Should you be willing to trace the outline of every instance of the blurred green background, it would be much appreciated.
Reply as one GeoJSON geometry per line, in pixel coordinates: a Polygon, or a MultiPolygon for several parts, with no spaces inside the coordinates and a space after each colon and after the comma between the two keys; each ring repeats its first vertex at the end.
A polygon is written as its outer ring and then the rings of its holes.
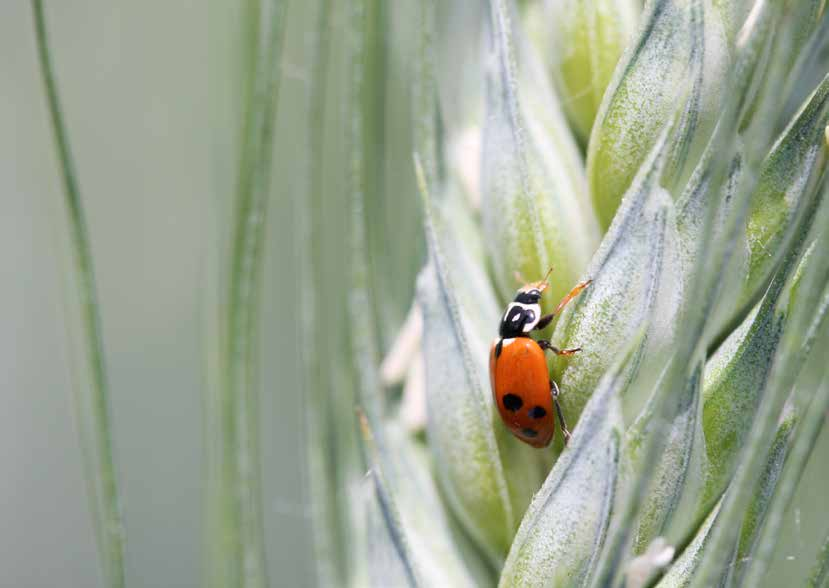
{"type": "MultiPolygon", "coordinates": [[[[240,31],[238,7],[198,2],[72,0],[46,3],[57,75],[84,198],[97,274],[112,395],[112,413],[126,524],[128,585],[140,586],[200,586],[203,500],[203,295],[210,206],[232,198],[238,80],[231,62],[240,31]]],[[[0,7],[0,130],[0,271],[3,277],[0,292],[0,371],[3,375],[0,444],[5,481],[0,486],[0,586],[96,586],[100,581],[72,406],[72,372],[67,351],[61,273],[61,188],[37,63],[29,2],[14,1],[0,7]]],[[[290,195],[274,191],[267,264],[263,415],[265,498],[269,564],[287,585],[300,585],[310,576],[309,539],[301,481],[300,400],[295,382],[296,348],[291,337],[294,318],[292,279],[290,195]]],[[[284,84],[285,101],[297,102],[303,90],[301,79],[288,74],[284,84]]],[[[297,149],[283,149],[278,177],[287,178],[297,149]]]]}
{"type": "MultiPolygon", "coordinates": [[[[54,61],[86,208],[97,275],[112,396],[113,421],[127,535],[127,584],[133,586],[197,586],[201,584],[204,457],[204,293],[208,251],[226,236],[213,230],[213,221],[226,229],[234,181],[242,73],[238,69],[242,35],[241,7],[229,1],[198,2],[73,0],[46,2],[54,61]]],[[[5,2],[0,10],[0,336],[0,372],[3,381],[0,417],[0,459],[5,475],[0,487],[0,586],[101,585],[72,406],[72,369],[67,344],[62,287],[60,183],[36,59],[30,5],[22,1],[5,2]]],[[[295,193],[301,189],[306,108],[306,34],[313,24],[313,3],[293,2],[289,14],[266,255],[261,406],[266,553],[272,586],[303,586],[312,584],[311,545],[303,467],[301,390],[298,377],[296,274],[295,193]]],[[[411,7],[388,3],[387,79],[384,178],[387,191],[373,238],[387,243],[386,257],[375,260],[389,297],[381,312],[391,336],[405,314],[416,266],[396,264],[422,245],[411,171],[408,97],[411,7]]],[[[325,190],[330,197],[326,264],[333,281],[323,296],[333,320],[342,320],[345,228],[343,116],[345,52],[341,50],[345,6],[334,2],[326,167],[325,190]]],[[[770,583],[802,578],[807,572],[829,517],[800,517],[799,512],[825,512],[829,437],[824,432],[790,511],[784,544],[802,546],[800,551],[779,554],[770,583]]]]}

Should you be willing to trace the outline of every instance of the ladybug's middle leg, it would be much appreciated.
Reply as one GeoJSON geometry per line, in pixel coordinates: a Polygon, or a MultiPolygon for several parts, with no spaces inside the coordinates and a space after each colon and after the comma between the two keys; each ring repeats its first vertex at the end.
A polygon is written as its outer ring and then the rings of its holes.
{"type": "Polygon", "coordinates": [[[581,348],[560,349],[554,346],[547,340],[541,340],[537,341],[538,345],[544,350],[549,350],[553,351],[556,355],[567,356],[573,355],[581,350],[581,348]]]}
{"type": "Polygon", "coordinates": [[[550,379],[551,393],[554,405],[561,428],[565,446],[567,446],[571,436],[571,434],[567,428],[560,405],[559,400],[560,391],[555,381],[550,379]]]}

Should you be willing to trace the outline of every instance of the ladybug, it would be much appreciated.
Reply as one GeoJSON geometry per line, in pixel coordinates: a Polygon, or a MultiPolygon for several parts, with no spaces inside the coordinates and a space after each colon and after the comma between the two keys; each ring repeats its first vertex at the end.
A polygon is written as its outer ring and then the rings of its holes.
{"type": "Polygon", "coordinates": [[[590,284],[591,280],[580,283],[563,298],[553,313],[542,316],[540,302],[543,291],[548,287],[549,270],[543,281],[524,284],[517,292],[513,301],[508,304],[500,321],[499,336],[491,345],[489,362],[491,387],[494,401],[504,423],[517,438],[539,449],[548,446],[553,437],[555,429],[554,409],[560,423],[565,445],[571,439],[558,400],[560,392],[556,382],[549,378],[545,353],[548,349],[557,355],[569,356],[579,352],[581,348],[559,349],[544,339],[534,340],[529,333],[544,329],[566,304],[590,284]]]}

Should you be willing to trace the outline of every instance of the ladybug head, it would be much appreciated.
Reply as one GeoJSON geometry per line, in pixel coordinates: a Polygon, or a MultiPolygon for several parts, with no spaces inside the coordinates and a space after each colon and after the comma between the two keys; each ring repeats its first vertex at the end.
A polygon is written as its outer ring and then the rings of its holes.
{"type": "Polygon", "coordinates": [[[543,280],[527,283],[518,290],[514,299],[515,302],[526,304],[536,304],[540,301],[542,294],[549,285],[547,281],[552,270],[550,267],[543,280]]]}
{"type": "Polygon", "coordinates": [[[514,302],[525,304],[538,304],[542,295],[542,289],[529,285],[518,290],[514,299],[514,302]]]}

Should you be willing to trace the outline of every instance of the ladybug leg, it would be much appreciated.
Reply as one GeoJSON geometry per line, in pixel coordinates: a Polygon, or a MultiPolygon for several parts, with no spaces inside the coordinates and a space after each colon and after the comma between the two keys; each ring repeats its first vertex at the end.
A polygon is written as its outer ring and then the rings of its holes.
{"type": "Polygon", "coordinates": [[[561,428],[565,446],[567,446],[571,438],[571,434],[567,428],[559,402],[560,391],[555,381],[550,379],[551,393],[554,405],[561,428]]]}
{"type": "Polygon", "coordinates": [[[550,348],[556,355],[565,356],[571,356],[578,352],[582,350],[580,347],[576,348],[563,349],[559,349],[551,345],[550,348]]]}
{"type": "Polygon", "coordinates": [[[550,350],[557,355],[564,356],[569,356],[573,355],[581,350],[581,348],[560,349],[552,345],[549,341],[545,340],[536,341],[543,350],[550,350]]]}
{"type": "Polygon", "coordinates": [[[591,284],[593,280],[587,280],[582,282],[577,285],[563,298],[554,311],[553,314],[557,314],[575,297],[583,290],[591,284]]]}
{"type": "Polygon", "coordinates": [[[556,314],[551,313],[541,317],[538,322],[534,328],[534,330],[542,330],[548,326],[556,314]]]}

